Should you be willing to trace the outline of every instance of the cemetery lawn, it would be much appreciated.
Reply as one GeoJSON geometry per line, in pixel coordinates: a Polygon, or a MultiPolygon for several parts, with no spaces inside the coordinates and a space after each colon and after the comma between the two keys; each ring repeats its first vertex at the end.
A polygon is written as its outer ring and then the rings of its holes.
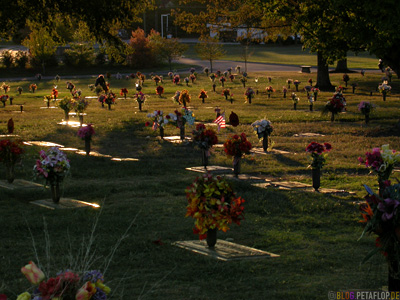
{"type": "MultiPolygon", "coordinates": [[[[162,99],[155,94],[155,83],[149,78],[144,83],[143,92],[149,96],[141,113],[134,98],[134,80],[109,79],[110,87],[118,96],[121,88],[129,88],[128,99],[118,99],[112,110],[102,108],[97,99],[92,99],[83,122],[93,124],[96,131],[91,150],[121,158],[136,158],[140,161],[113,161],[106,157],[84,156],[67,151],[72,170],[63,185],[64,197],[100,204],[102,209],[50,210],[28,203],[34,200],[50,198],[49,189],[11,191],[0,187],[1,234],[0,261],[0,292],[13,299],[31,286],[19,270],[32,259],[49,268],[51,276],[82,259],[81,247],[85,251],[93,233],[94,243],[88,253],[94,257],[90,269],[104,270],[111,251],[116,250],[105,275],[105,281],[113,291],[113,299],[326,299],[328,291],[365,290],[380,290],[387,282],[387,268],[383,256],[377,254],[367,264],[359,265],[367,253],[375,247],[375,236],[368,236],[358,241],[363,230],[358,205],[366,194],[361,184],[367,184],[377,191],[377,179],[356,159],[374,148],[389,143],[391,148],[400,150],[399,128],[400,84],[397,78],[391,83],[392,91],[385,102],[375,88],[381,81],[382,73],[350,74],[350,83],[358,82],[355,95],[349,87],[344,94],[347,101],[347,112],[339,114],[332,124],[329,115],[320,115],[323,107],[333,92],[321,92],[311,113],[303,88],[310,77],[316,82],[316,74],[285,73],[249,74],[247,85],[259,91],[251,104],[245,103],[243,87],[238,78],[224,83],[234,95],[233,105],[221,95],[221,84],[217,82],[217,92],[212,91],[210,79],[198,73],[198,80],[188,86],[182,80],[188,74],[181,74],[182,83],[177,87],[165,76],[163,85],[165,89],[162,99]],[[148,113],[161,109],[168,114],[180,107],[170,99],[177,90],[188,89],[192,98],[190,104],[197,121],[211,123],[215,118],[216,105],[225,111],[227,120],[232,110],[239,116],[240,126],[223,129],[217,136],[222,144],[230,134],[245,132],[254,147],[262,147],[250,123],[263,118],[269,119],[275,128],[272,136],[273,148],[290,154],[247,155],[242,161],[242,173],[278,181],[295,181],[311,184],[311,172],[305,148],[312,141],[331,143],[333,148],[326,165],[322,170],[321,187],[355,192],[355,194],[329,194],[272,188],[262,189],[247,182],[231,181],[238,195],[245,199],[245,219],[239,227],[233,224],[227,233],[218,232],[218,239],[230,239],[239,244],[278,254],[279,258],[222,262],[172,246],[175,241],[198,239],[192,232],[194,221],[185,217],[186,209],[185,189],[199,175],[184,168],[202,165],[200,150],[192,145],[173,144],[156,138],[159,134],[144,126],[148,113]],[[283,99],[282,89],[288,78],[301,81],[297,111],[293,110],[290,93],[283,99]],[[367,127],[364,123],[364,117],[356,108],[361,101],[371,101],[377,106],[367,127]],[[203,105],[198,97],[201,88],[207,89],[208,97],[203,105]],[[270,85],[276,90],[269,100],[263,90],[270,85]],[[294,137],[302,133],[317,133],[325,136],[311,137],[294,137]],[[118,241],[133,220],[127,236],[116,248],[118,241]],[[267,76],[271,76],[273,82],[267,83],[267,76]],[[97,228],[92,229],[97,217],[97,228]],[[253,82],[257,75],[259,83],[253,82]]],[[[16,133],[25,141],[44,141],[58,143],[66,147],[84,149],[84,142],[77,137],[75,128],[57,125],[65,116],[60,108],[45,109],[44,96],[50,94],[53,85],[57,85],[60,99],[68,95],[65,82],[71,80],[84,96],[96,96],[87,86],[94,83],[94,78],[70,79],[62,76],[61,81],[36,81],[38,88],[34,94],[28,91],[29,81],[9,82],[15,105],[0,108],[0,134],[6,134],[8,120],[13,117],[16,133]],[[24,87],[21,96],[16,91],[18,86],[24,87]],[[19,113],[20,105],[24,105],[24,113],[19,113]]],[[[32,170],[41,147],[27,146],[22,164],[15,170],[18,179],[34,180],[32,170]]],[[[209,164],[230,167],[233,160],[225,156],[222,148],[214,147],[209,164]]],[[[341,74],[331,74],[333,85],[344,85],[341,74]]],[[[179,135],[179,130],[169,125],[165,135],[179,135]]],[[[5,179],[5,168],[0,164],[0,178],[5,179]]],[[[189,137],[193,126],[185,129],[189,137]]],[[[399,172],[392,176],[399,178],[399,172]]]]}
{"type": "MultiPolygon", "coordinates": [[[[301,45],[288,45],[284,46],[274,45],[250,45],[248,48],[248,62],[253,62],[277,64],[292,65],[304,65],[317,66],[317,57],[316,53],[310,53],[308,49],[303,50],[301,45]]],[[[378,59],[374,55],[364,52],[356,54],[349,51],[347,59],[349,68],[362,69],[377,69],[378,59]]],[[[244,61],[244,56],[243,55],[245,47],[238,44],[223,44],[223,47],[227,54],[220,58],[221,60],[244,61]]],[[[191,58],[199,58],[195,50],[194,44],[189,44],[190,46],[188,50],[184,55],[191,58]]],[[[333,68],[337,65],[333,64],[329,66],[333,68]]]]}

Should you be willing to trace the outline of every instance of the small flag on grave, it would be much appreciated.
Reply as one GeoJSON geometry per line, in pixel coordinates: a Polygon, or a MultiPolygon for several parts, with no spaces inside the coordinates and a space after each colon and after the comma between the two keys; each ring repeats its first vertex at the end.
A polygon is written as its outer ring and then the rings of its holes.
{"type": "Polygon", "coordinates": [[[218,132],[220,128],[224,128],[226,127],[225,118],[225,113],[222,113],[222,114],[212,122],[216,123],[218,126],[218,132]]]}

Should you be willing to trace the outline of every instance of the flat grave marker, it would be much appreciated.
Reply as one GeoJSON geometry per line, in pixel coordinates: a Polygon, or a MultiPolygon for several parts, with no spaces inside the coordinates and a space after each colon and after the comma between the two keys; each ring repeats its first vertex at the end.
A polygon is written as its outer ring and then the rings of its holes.
{"type": "Polygon", "coordinates": [[[211,172],[214,173],[226,173],[233,172],[233,168],[218,166],[207,166],[206,170],[204,167],[205,166],[199,166],[197,167],[192,167],[186,168],[186,170],[203,173],[211,172]]]}
{"type": "Polygon", "coordinates": [[[24,180],[20,179],[15,179],[13,183],[8,183],[8,181],[3,181],[5,180],[0,181],[0,188],[4,188],[10,190],[29,189],[39,188],[43,188],[43,184],[40,184],[24,180]]]}
{"type": "Polygon", "coordinates": [[[84,201],[67,198],[61,198],[59,202],[60,203],[54,203],[51,199],[47,199],[31,201],[30,203],[36,205],[49,209],[53,210],[60,209],[72,209],[88,207],[98,208],[101,206],[100,205],[93,203],[86,202],[84,201]]]}

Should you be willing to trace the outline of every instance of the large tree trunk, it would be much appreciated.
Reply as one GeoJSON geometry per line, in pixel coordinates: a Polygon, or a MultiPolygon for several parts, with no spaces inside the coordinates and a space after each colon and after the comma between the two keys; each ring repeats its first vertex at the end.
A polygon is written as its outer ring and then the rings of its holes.
{"type": "Polygon", "coordinates": [[[349,70],[347,64],[347,58],[343,58],[345,59],[338,60],[337,63],[335,70],[331,73],[350,73],[354,71],[349,70]]]}
{"type": "Polygon", "coordinates": [[[317,79],[316,88],[317,86],[320,90],[329,91],[333,91],[335,87],[331,84],[329,74],[329,68],[326,60],[321,52],[317,52],[317,64],[318,62],[317,71],[317,79]]]}

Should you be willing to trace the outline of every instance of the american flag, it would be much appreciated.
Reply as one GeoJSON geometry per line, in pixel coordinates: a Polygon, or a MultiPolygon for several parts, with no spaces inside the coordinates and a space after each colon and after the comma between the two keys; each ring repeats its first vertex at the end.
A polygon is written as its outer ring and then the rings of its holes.
{"type": "Polygon", "coordinates": [[[225,113],[223,113],[213,121],[214,123],[218,124],[219,129],[220,128],[224,128],[226,127],[225,118],[225,113]]]}

